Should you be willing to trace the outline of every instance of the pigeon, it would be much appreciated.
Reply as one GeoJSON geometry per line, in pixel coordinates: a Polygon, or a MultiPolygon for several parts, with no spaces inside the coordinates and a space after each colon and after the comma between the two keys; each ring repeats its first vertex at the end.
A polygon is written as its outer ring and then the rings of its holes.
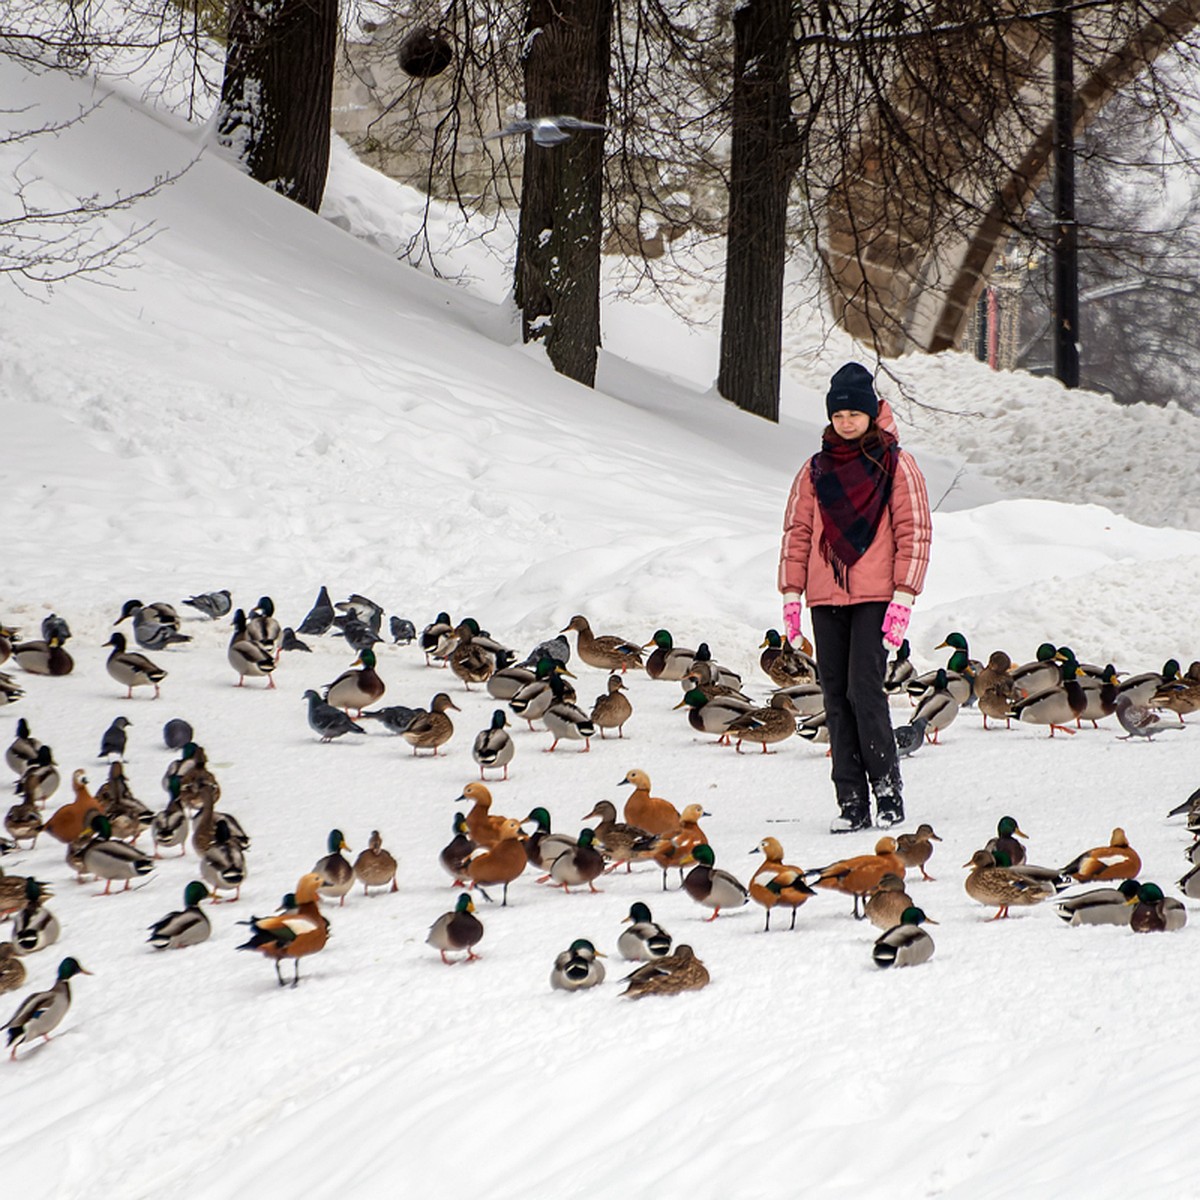
{"type": "Polygon", "coordinates": [[[485,140],[491,140],[507,136],[514,136],[529,133],[535,144],[544,147],[554,146],[570,139],[572,130],[607,130],[607,125],[588,121],[570,116],[554,116],[515,120],[501,130],[485,135],[485,140]]]}
{"type": "Polygon", "coordinates": [[[894,731],[898,756],[907,757],[916,751],[923,744],[927,718],[919,716],[910,723],[896,727],[894,731]]]}
{"type": "Polygon", "coordinates": [[[344,620],[353,619],[367,625],[373,633],[378,634],[382,625],[383,607],[363,596],[354,592],[347,600],[338,603],[334,606],[342,616],[334,618],[334,623],[341,627],[344,620]]]}
{"type": "Polygon", "coordinates": [[[408,645],[416,638],[415,625],[411,620],[392,615],[389,622],[393,643],[408,645]]]}
{"type": "Polygon", "coordinates": [[[230,612],[232,607],[231,592],[225,588],[218,591],[198,594],[183,600],[184,604],[191,606],[212,620],[216,620],[230,612]]]}
{"type": "Polygon", "coordinates": [[[56,638],[60,644],[65,643],[72,635],[66,620],[51,612],[41,623],[42,639],[48,642],[56,638]]]}
{"type": "Polygon", "coordinates": [[[398,735],[403,733],[415,717],[426,711],[420,708],[413,708],[396,705],[375,710],[365,711],[360,714],[360,719],[368,718],[379,720],[387,729],[398,735]]]}
{"type": "Polygon", "coordinates": [[[163,741],[168,749],[177,750],[193,741],[193,728],[186,720],[176,718],[168,721],[163,728],[163,741]]]}
{"type": "Polygon", "coordinates": [[[129,720],[122,716],[118,716],[104,733],[102,739],[99,757],[105,759],[115,755],[123,761],[127,737],[125,729],[132,724],[129,720]]]}
{"type": "Polygon", "coordinates": [[[334,608],[326,587],[322,584],[316,601],[297,629],[297,633],[318,636],[326,633],[332,624],[334,616],[334,608]]]}
{"type": "Polygon", "coordinates": [[[364,622],[354,617],[348,616],[335,619],[335,623],[339,624],[339,632],[334,636],[342,636],[353,649],[359,653],[384,640],[364,622]]]}
{"type": "Polygon", "coordinates": [[[365,734],[365,730],[338,708],[323,701],[315,690],[309,688],[303,695],[309,704],[308,719],[311,728],[319,735],[322,742],[328,742],[349,732],[365,734]]]}
{"type": "Polygon", "coordinates": [[[565,636],[561,634],[553,638],[539,643],[522,662],[516,665],[523,667],[535,667],[541,659],[546,658],[558,663],[565,665],[569,662],[571,655],[570,644],[565,636]]]}
{"type": "Polygon", "coordinates": [[[1147,706],[1135,704],[1128,696],[1119,696],[1116,702],[1116,714],[1119,722],[1126,732],[1125,736],[1118,735],[1118,740],[1127,740],[1136,737],[1152,740],[1154,734],[1182,727],[1178,725],[1164,723],[1159,715],[1147,706]]]}
{"type": "Polygon", "coordinates": [[[279,649],[282,651],[299,651],[311,653],[311,648],[307,644],[297,637],[295,631],[290,627],[285,627],[283,631],[279,649]]]}

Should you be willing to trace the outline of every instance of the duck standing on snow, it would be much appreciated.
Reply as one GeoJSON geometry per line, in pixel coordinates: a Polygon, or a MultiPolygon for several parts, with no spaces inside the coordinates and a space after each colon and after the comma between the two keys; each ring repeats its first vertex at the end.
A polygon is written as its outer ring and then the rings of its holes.
{"type": "Polygon", "coordinates": [[[238,687],[243,686],[245,677],[267,677],[269,689],[274,689],[273,673],[276,663],[274,654],[268,649],[251,639],[247,632],[247,624],[244,611],[239,607],[233,615],[233,629],[227,651],[227,660],[239,676],[238,687]]]}
{"type": "Polygon", "coordinates": [[[208,939],[211,933],[210,921],[200,908],[202,901],[210,895],[209,889],[201,881],[192,881],[185,886],[183,909],[169,913],[149,927],[150,935],[147,941],[157,949],[178,949],[198,944],[208,939]]]}
{"type": "Polygon", "coordinates": [[[825,867],[806,872],[806,876],[813,878],[815,887],[838,891],[852,896],[854,902],[853,915],[861,920],[860,904],[865,904],[866,897],[879,883],[885,874],[892,873],[904,880],[906,867],[896,852],[897,844],[893,837],[886,836],[879,839],[872,854],[854,856],[833,862],[825,867]]]}
{"type": "Polygon", "coordinates": [[[1007,729],[1011,724],[1012,707],[1018,698],[1017,688],[1011,673],[1012,664],[1010,656],[1005,651],[997,650],[990,655],[987,663],[978,674],[974,682],[974,688],[977,706],[982,716],[984,729],[988,728],[988,718],[1005,721],[1007,729]]]}
{"type": "Polygon", "coordinates": [[[328,899],[338,898],[339,907],[343,906],[345,897],[353,886],[355,876],[352,864],[341,854],[341,850],[350,850],[340,829],[334,829],[329,834],[327,840],[328,853],[317,861],[312,869],[313,873],[318,874],[322,880],[320,891],[322,897],[328,899]]]}
{"type": "Polygon", "coordinates": [[[17,786],[17,791],[29,801],[42,807],[57,790],[60,782],[60,776],[50,747],[44,744],[39,747],[35,761],[22,774],[17,786]]]}
{"type": "Polygon", "coordinates": [[[735,721],[749,713],[756,711],[756,707],[751,701],[735,695],[709,695],[700,687],[693,687],[686,691],[675,709],[687,707],[689,725],[698,732],[716,735],[718,744],[730,745],[730,727],[735,721]]]}
{"type": "Polygon", "coordinates": [[[153,651],[162,651],[171,645],[190,642],[192,638],[179,632],[180,618],[174,607],[164,602],[156,602],[145,606],[138,600],[129,600],[123,605],[121,613],[114,626],[131,617],[135,642],[142,648],[153,651]]]}
{"type": "Polygon", "coordinates": [[[760,651],[759,665],[777,687],[786,689],[793,686],[818,682],[818,673],[816,664],[809,654],[795,649],[790,641],[782,637],[775,628],[767,629],[760,651]]]}
{"type": "Polygon", "coordinates": [[[472,749],[472,756],[480,768],[480,780],[485,779],[485,769],[502,769],[504,781],[508,779],[508,766],[514,757],[515,743],[506,729],[507,719],[503,710],[498,709],[493,712],[490,726],[476,735],[472,749]]]}
{"type": "Polygon", "coordinates": [[[465,814],[456,811],[452,826],[453,838],[439,853],[439,862],[442,867],[453,879],[453,886],[461,886],[466,882],[467,876],[466,865],[477,845],[469,836],[465,814]]]}
{"type": "Polygon", "coordinates": [[[250,939],[238,947],[239,950],[255,950],[273,960],[279,985],[285,986],[280,964],[285,957],[294,961],[293,987],[298,985],[301,958],[313,955],[324,949],[329,935],[329,922],[318,909],[318,897],[323,878],[318,874],[309,873],[301,876],[294,893],[295,907],[275,916],[264,918],[252,917],[248,922],[252,932],[250,939]]]}
{"type": "Polygon", "coordinates": [[[396,876],[398,867],[395,857],[383,847],[381,835],[378,830],[373,830],[370,835],[368,848],[359,854],[353,865],[354,875],[364,888],[364,895],[369,894],[370,887],[387,887],[390,883],[390,891],[394,892],[398,891],[396,876]]]}
{"type": "Polygon", "coordinates": [[[798,713],[786,692],[777,692],[773,696],[769,706],[753,709],[735,718],[727,727],[727,735],[735,740],[736,752],[740,753],[743,740],[760,743],[762,753],[773,753],[768,746],[788,739],[796,734],[798,713]]]}
{"type": "Polygon", "coordinates": [[[262,596],[252,609],[247,619],[246,632],[250,639],[274,655],[282,632],[281,624],[274,615],[275,611],[274,604],[270,596],[262,596]]]}
{"type": "Polygon", "coordinates": [[[696,864],[683,880],[683,889],[694,901],[714,910],[710,922],[718,917],[722,908],[740,907],[749,901],[748,889],[731,874],[715,866],[715,855],[710,845],[700,843],[692,851],[696,864]]]}
{"type": "Polygon", "coordinates": [[[919,869],[923,880],[932,881],[925,869],[925,864],[930,860],[933,850],[932,842],[942,840],[928,823],[922,823],[913,834],[902,834],[897,837],[897,854],[907,869],[919,869]]]}
{"type": "Polygon", "coordinates": [[[1033,906],[1055,895],[1055,886],[1051,882],[1020,874],[1014,869],[998,865],[995,856],[987,850],[979,850],[966,865],[972,869],[964,882],[965,889],[971,898],[986,906],[996,907],[997,911],[992,920],[1008,918],[1010,906],[1033,906]]]}
{"type": "Polygon", "coordinates": [[[549,679],[553,699],[541,716],[547,730],[553,734],[553,744],[543,752],[553,753],[560,740],[583,740],[585,744],[581,753],[590,752],[590,740],[596,731],[592,722],[582,708],[566,698],[563,679],[559,673],[552,673],[549,679]]]}
{"type": "Polygon", "coordinates": [[[443,963],[453,966],[455,960],[447,959],[447,953],[466,950],[467,954],[465,961],[472,961],[479,958],[473,948],[481,940],[484,930],[483,924],[475,914],[475,907],[469,894],[463,893],[458,898],[455,908],[439,917],[430,928],[426,940],[427,944],[439,950],[443,963]]]}
{"type": "Polygon", "coordinates": [[[926,740],[938,745],[940,732],[949,727],[957,717],[961,706],[959,700],[952,694],[948,675],[944,668],[939,668],[934,674],[933,683],[920,695],[913,716],[914,725],[918,720],[925,722],[926,740]]]}
{"type": "Polygon", "coordinates": [[[467,877],[477,886],[486,898],[491,899],[484,888],[498,884],[503,886],[502,907],[507,905],[507,889],[510,883],[520,876],[528,864],[528,859],[521,835],[520,823],[514,818],[505,819],[499,833],[499,839],[491,849],[482,848],[474,852],[466,864],[467,877]]]}
{"type": "Polygon", "coordinates": [[[369,647],[363,650],[351,667],[326,687],[325,701],[329,704],[342,709],[349,715],[349,708],[357,708],[357,716],[361,718],[364,709],[378,701],[386,691],[385,685],[375,670],[377,657],[369,647]]]}
{"type": "Polygon", "coordinates": [[[796,910],[816,893],[804,882],[802,869],[783,861],[784,852],[781,843],[773,837],[766,837],[760,842],[757,850],[764,855],[764,862],[755,871],[751,877],[748,890],[751,898],[766,910],[764,932],[769,931],[771,910],[780,904],[792,910],[790,929],[794,929],[796,910]]]}
{"type": "Polygon", "coordinates": [[[6,1025],[7,1041],[10,1048],[10,1058],[15,1060],[17,1047],[39,1036],[48,1042],[52,1033],[66,1016],[71,1004],[70,980],[78,974],[91,974],[72,957],[67,957],[60,962],[55,983],[50,989],[34,993],[26,998],[6,1025]]]}
{"type": "Polygon", "coordinates": [[[549,864],[548,873],[554,885],[562,887],[564,893],[568,893],[571,886],[587,885],[589,891],[596,893],[600,890],[594,886],[594,882],[604,870],[605,862],[603,856],[596,847],[594,831],[585,827],[580,833],[575,845],[562,850],[549,864]]]}
{"type": "Polygon", "coordinates": [[[631,863],[652,857],[659,839],[645,830],[624,822],[618,822],[616,808],[609,800],[597,801],[593,809],[583,817],[584,822],[596,818],[598,823],[594,827],[596,845],[609,861],[606,871],[611,872],[622,863],[626,865],[627,873],[631,873],[631,863]]]}
{"type": "Polygon", "coordinates": [[[593,633],[586,616],[576,614],[561,632],[565,633],[575,631],[577,635],[578,656],[586,664],[603,670],[625,672],[631,668],[636,669],[643,665],[642,648],[628,639],[615,635],[604,635],[598,636],[593,633]]]}
{"type": "Polygon", "coordinates": [[[412,746],[414,758],[422,750],[432,750],[434,758],[440,756],[440,747],[444,745],[454,736],[454,725],[447,713],[448,709],[461,712],[446,692],[439,692],[432,698],[428,712],[418,713],[400,735],[412,746]]]}
{"type": "Polygon", "coordinates": [[[36,763],[42,743],[32,735],[28,721],[23,717],[18,720],[13,741],[5,751],[5,762],[16,775],[22,776],[29,767],[36,763]]]}
{"type": "Polygon", "coordinates": [[[680,815],[679,827],[670,834],[662,837],[656,842],[651,856],[662,871],[662,890],[666,892],[668,871],[673,868],[679,869],[681,884],[684,876],[684,868],[695,864],[694,850],[697,845],[709,843],[707,837],[699,824],[700,819],[712,815],[703,809],[701,804],[686,805],[680,815]]]}
{"type": "Polygon", "coordinates": [[[232,831],[229,820],[219,816],[214,823],[212,842],[201,853],[200,871],[213,893],[213,903],[220,902],[216,893],[223,890],[234,890],[235,894],[231,902],[236,902],[240,897],[240,889],[248,875],[244,849],[232,831]]]}
{"type": "Polygon", "coordinates": [[[1058,731],[1073,735],[1075,731],[1069,727],[1069,722],[1077,719],[1087,705],[1087,698],[1079,681],[1082,670],[1073,658],[1064,658],[1061,662],[1059,683],[1031,694],[1013,703],[1011,715],[1023,723],[1049,726],[1051,738],[1058,731]]]}
{"type": "Polygon", "coordinates": [[[595,699],[591,714],[591,720],[594,727],[600,731],[600,736],[604,740],[606,729],[617,728],[619,738],[623,738],[623,727],[632,715],[633,710],[632,705],[627,696],[627,690],[620,675],[613,673],[608,679],[606,692],[595,699]]]}
{"type": "Polygon", "coordinates": [[[126,640],[123,634],[115,631],[104,645],[113,648],[106,662],[106,668],[111,677],[120,684],[127,687],[127,699],[131,699],[134,687],[154,686],[154,699],[160,698],[160,685],[168,673],[143,655],[126,649],[126,640]]]}
{"type": "Polygon", "coordinates": [[[472,806],[465,819],[469,835],[476,844],[489,849],[497,844],[506,817],[491,814],[490,809],[493,799],[489,789],[482,783],[472,781],[464,787],[458,799],[472,801],[472,806]]]}
{"type": "Polygon", "coordinates": [[[87,775],[81,770],[76,770],[72,776],[73,800],[55,811],[45,824],[45,830],[58,841],[68,843],[76,841],[88,826],[91,816],[100,813],[100,806],[88,789],[87,775]]]}
{"type": "Polygon", "coordinates": [[[551,988],[556,990],[573,991],[585,990],[603,982],[606,974],[604,965],[597,959],[605,957],[589,940],[581,938],[573,941],[568,949],[558,954],[553,965],[550,977],[551,988]]]}
{"type": "Polygon", "coordinates": [[[621,781],[620,785],[630,785],[635,789],[625,802],[623,813],[625,822],[649,833],[661,836],[673,833],[679,826],[680,814],[673,804],[663,799],[650,795],[651,781],[647,773],[639,769],[631,769],[621,781]]]}
{"type": "Polygon", "coordinates": [[[97,812],[92,815],[89,824],[93,836],[80,847],[79,856],[83,871],[105,881],[104,895],[109,895],[112,881],[123,880],[123,891],[128,891],[132,880],[149,874],[156,868],[154,859],[135,847],[112,837],[112,828],[108,818],[97,812]]]}

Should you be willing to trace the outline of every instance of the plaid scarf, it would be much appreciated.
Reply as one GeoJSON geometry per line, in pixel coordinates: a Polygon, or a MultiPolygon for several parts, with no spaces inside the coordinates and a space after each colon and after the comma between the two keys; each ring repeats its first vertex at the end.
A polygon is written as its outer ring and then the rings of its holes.
{"type": "Polygon", "coordinates": [[[839,587],[848,588],[849,571],[871,545],[890,497],[899,452],[898,439],[887,430],[878,429],[879,443],[868,452],[861,439],[846,442],[828,427],[822,439],[822,450],[812,457],[810,471],[823,526],[820,541],[820,551],[832,568],[839,587]]]}

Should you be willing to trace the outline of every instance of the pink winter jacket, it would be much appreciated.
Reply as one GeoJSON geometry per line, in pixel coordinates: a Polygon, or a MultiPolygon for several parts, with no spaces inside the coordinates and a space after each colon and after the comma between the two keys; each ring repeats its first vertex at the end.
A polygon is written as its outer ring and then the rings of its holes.
{"type": "MultiPolygon", "coordinates": [[[[856,604],[873,601],[891,601],[896,591],[920,595],[929,561],[932,531],[931,518],[925,481],[913,458],[901,449],[889,502],[872,542],[860,560],[849,571],[848,590],[837,585],[832,568],[820,552],[821,518],[811,478],[810,461],[806,461],[794,480],[785,511],[778,579],[779,592],[805,595],[808,606],[856,604]]],[[[892,433],[896,431],[895,421],[887,402],[881,399],[877,424],[892,433]]]]}

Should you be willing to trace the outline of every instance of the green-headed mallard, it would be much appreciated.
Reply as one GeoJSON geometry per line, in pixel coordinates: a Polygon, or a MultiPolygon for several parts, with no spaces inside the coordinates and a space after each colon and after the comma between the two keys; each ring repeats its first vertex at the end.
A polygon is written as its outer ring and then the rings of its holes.
{"type": "Polygon", "coordinates": [[[554,672],[549,679],[553,699],[541,716],[543,723],[554,739],[551,745],[544,752],[554,752],[560,740],[581,740],[585,743],[581,754],[590,751],[590,740],[596,731],[590,718],[581,708],[566,697],[563,680],[560,674],[554,672]]]}
{"type": "Polygon", "coordinates": [[[1035,906],[1056,894],[1053,883],[1019,874],[1016,870],[998,865],[995,856],[987,850],[978,850],[965,866],[972,868],[963,885],[969,896],[980,903],[998,909],[993,919],[1008,918],[1010,906],[1035,906]]]}
{"type": "Polygon", "coordinates": [[[665,957],[670,951],[672,939],[670,934],[654,921],[648,906],[641,902],[634,902],[630,907],[628,915],[621,922],[630,928],[623,929],[618,938],[618,950],[628,961],[651,962],[665,957]]]}
{"type": "Polygon", "coordinates": [[[465,815],[456,811],[452,826],[453,838],[439,853],[439,862],[442,867],[453,879],[453,886],[462,886],[466,880],[466,865],[472,853],[477,847],[476,843],[470,838],[465,815]]]}
{"type": "Polygon", "coordinates": [[[354,875],[364,887],[364,894],[369,894],[369,887],[384,887],[390,885],[390,891],[398,892],[397,875],[398,864],[394,856],[383,847],[381,835],[378,830],[373,830],[370,835],[368,848],[360,853],[353,864],[354,875]]]}
{"type": "Polygon", "coordinates": [[[897,837],[897,854],[907,869],[919,869],[923,879],[933,881],[925,869],[925,864],[930,860],[933,850],[932,842],[942,840],[928,823],[921,823],[913,834],[902,834],[897,837]]]}
{"type": "Polygon", "coordinates": [[[200,908],[202,901],[210,895],[209,889],[201,881],[192,881],[186,885],[183,898],[184,908],[169,913],[149,927],[148,942],[157,949],[178,949],[198,944],[208,939],[211,933],[210,921],[200,908]]]}
{"type": "Polygon", "coordinates": [[[798,685],[809,685],[818,683],[818,674],[815,660],[793,647],[775,628],[767,630],[760,648],[762,652],[759,658],[759,666],[778,688],[787,688],[798,685]]]}
{"type": "Polygon", "coordinates": [[[42,743],[32,735],[28,721],[23,717],[18,720],[14,739],[5,752],[5,760],[10,769],[18,776],[23,775],[27,769],[36,762],[42,743]]]}
{"type": "Polygon", "coordinates": [[[432,750],[434,757],[440,756],[440,747],[446,744],[454,734],[453,723],[446,710],[461,711],[445,692],[439,692],[432,698],[429,711],[417,714],[401,735],[412,746],[414,757],[421,750],[432,750]]]}
{"type": "Polygon", "coordinates": [[[798,714],[787,693],[777,692],[772,697],[770,705],[766,707],[754,708],[731,721],[727,729],[728,736],[734,739],[737,752],[741,753],[741,745],[744,740],[760,744],[763,753],[772,753],[767,747],[796,735],[798,714]]]}
{"type": "Polygon", "coordinates": [[[640,769],[630,769],[621,781],[621,785],[630,785],[635,789],[624,804],[623,815],[625,822],[658,836],[672,833],[679,825],[680,813],[669,801],[650,795],[651,781],[647,773],[640,769]]]}
{"type": "Polygon", "coordinates": [[[646,673],[653,679],[679,681],[688,673],[696,656],[696,650],[675,646],[671,633],[665,629],[659,629],[653,635],[650,641],[646,643],[644,648],[654,647],[645,664],[646,673]]]}
{"type": "Polygon", "coordinates": [[[486,684],[487,691],[494,699],[509,701],[524,688],[535,681],[536,673],[533,668],[518,664],[499,668],[490,675],[486,684]]]}
{"type": "Polygon", "coordinates": [[[586,617],[577,613],[561,632],[566,633],[572,631],[577,633],[578,656],[587,665],[609,671],[624,671],[640,668],[643,663],[642,648],[632,641],[616,635],[595,636],[586,617]]]}
{"type": "Polygon", "coordinates": [[[764,855],[764,861],[751,876],[748,889],[750,898],[766,909],[764,932],[769,931],[772,909],[780,904],[791,909],[791,922],[789,928],[794,929],[796,910],[815,893],[804,881],[802,870],[797,866],[783,862],[784,851],[781,843],[773,837],[766,837],[760,841],[757,851],[764,855]]]}
{"type": "Polygon", "coordinates": [[[904,639],[887,664],[884,680],[884,691],[890,695],[899,693],[905,690],[908,683],[917,673],[911,661],[911,648],[908,640],[904,639]]]}
{"type": "Polygon", "coordinates": [[[212,842],[201,854],[200,871],[213,893],[212,902],[219,903],[218,891],[234,890],[233,903],[240,898],[240,889],[248,875],[244,850],[233,834],[228,820],[219,815],[215,822],[212,842]]]}
{"type": "Polygon", "coordinates": [[[710,696],[698,686],[687,690],[675,709],[687,707],[689,724],[699,732],[716,735],[719,744],[730,745],[729,730],[734,721],[756,710],[756,706],[751,702],[736,696],[710,696]]]}
{"type": "Polygon", "coordinates": [[[573,941],[568,949],[557,955],[550,976],[551,987],[556,990],[575,991],[590,988],[602,983],[605,977],[605,966],[597,960],[604,957],[588,939],[579,938],[573,941]]]}
{"type": "Polygon", "coordinates": [[[25,892],[26,904],[14,914],[11,939],[19,954],[29,954],[45,948],[58,940],[61,930],[58,920],[44,905],[44,900],[51,895],[44,883],[32,878],[27,878],[25,892]]]}
{"type": "Polygon", "coordinates": [[[458,898],[455,908],[439,917],[430,928],[425,943],[439,950],[443,963],[454,965],[454,961],[446,957],[448,952],[467,951],[466,962],[480,958],[472,949],[481,940],[484,930],[482,923],[475,914],[475,907],[469,894],[463,893],[458,898]]]}
{"type": "Polygon", "coordinates": [[[1091,925],[1128,926],[1141,884],[1135,879],[1123,880],[1118,888],[1095,888],[1083,893],[1056,902],[1056,910],[1060,918],[1072,926],[1091,925]]]}
{"type": "Polygon", "coordinates": [[[1053,643],[1043,642],[1036,650],[1035,659],[1013,668],[1010,673],[1017,695],[1023,698],[1054,686],[1060,681],[1061,669],[1057,657],[1057,648],[1053,643]]]}
{"type": "Polygon", "coordinates": [[[962,703],[952,693],[948,674],[944,668],[939,668],[934,672],[932,683],[921,694],[913,714],[913,720],[922,719],[926,722],[926,739],[934,744],[938,744],[940,732],[947,728],[957,717],[962,703]]]}
{"type": "Polygon", "coordinates": [[[716,920],[722,908],[742,907],[749,901],[748,889],[731,874],[715,866],[715,855],[711,847],[706,844],[701,844],[694,847],[693,854],[696,864],[683,879],[683,888],[694,901],[713,910],[713,915],[707,920],[716,920]]]}
{"type": "Polygon", "coordinates": [[[570,685],[562,684],[557,693],[550,681],[553,676],[568,678],[575,678],[562,663],[548,657],[541,657],[537,662],[534,680],[520,689],[509,701],[509,707],[516,715],[526,720],[532,730],[534,721],[539,720],[558,697],[572,703],[576,697],[570,685]]]}
{"type": "Polygon", "coordinates": [[[7,1041],[10,1048],[10,1058],[15,1060],[17,1047],[39,1036],[48,1042],[53,1031],[63,1020],[70,1008],[71,996],[69,981],[78,974],[91,974],[72,957],[67,957],[60,962],[55,983],[50,989],[34,993],[26,998],[6,1025],[7,1041]]]}
{"type": "Polygon", "coordinates": [[[1184,716],[1200,709],[1200,662],[1192,662],[1183,676],[1169,682],[1164,681],[1153,693],[1147,702],[1148,706],[1155,709],[1166,709],[1175,713],[1179,717],[1180,725],[1184,724],[1184,716]]]}
{"type": "Polygon", "coordinates": [[[17,784],[17,792],[27,799],[41,806],[56,792],[60,784],[60,775],[50,747],[42,744],[38,749],[35,761],[25,769],[17,784]]]}
{"type": "Polygon", "coordinates": [[[1165,662],[1160,672],[1141,672],[1128,677],[1118,684],[1118,696],[1128,696],[1132,703],[1139,705],[1147,705],[1157,690],[1165,684],[1173,683],[1180,679],[1180,663],[1176,658],[1170,658],[1165,662]]]}
{"type": "Polygon", "coordinates": [[[340,829],[332,829],[327,838],[327,854],[317,860],[311,871],[321,876],[320,895],[326,899],[338,898],[339,906],[344,905],[345,896],[352,888],[355,876],[352,864],[340,853],[349,848],[340,829]]]}
{"type": "MultiPolygon", "coordinates": [[[[577,838],[565,834],[552,832],[550,815],[546,807],[536,806],[520,824],[535,823],[536,829],[524,841],[527,859],[534,868],[543,872],[548,872],[551,863],[565,850],[573,849],[577,843],[577,838]]],[[[544,882],[550,878],[547,873],[539,882],[544,882]]]]}
{"type": "Polygon", "coordinates": [[[880,968],[913,966],[926,962],[933,956],[934,944],[929,934],[919,926],[925,923],[937,924],[918,907],[912,906],[906,908],[898,924],[884,933],[875,941],[872,953],[873,960],[880,968]]]}
{"type": "Polygon", "coordinates": [[[1187,913],[1185,906],[1177,899],[1165,897],[1161,889],[1155,883],[1143,883],[1137,894],[1137,901],[1130,918],[1130,927],[1135,932],[1177,931],[1187,923],[1187,913]]]}
{"type": "Polygon", "coordinates": [[[31,674],[58,677],[68,675],[73,671],[74,661],[58,638],[52,638],[47,641],[37,640],[20,643],[12,646],[12,657],[22,669],[31,674]]]}
{"type": "Polygon", "coordinates": [[[596,698],[590,716],[593,725],[600,733],[601,739],[605,737],[605,729],[617,728],[619,738],[623,738],[623,727],[632,715],[633,709],[621,676],[614,673],[608,679],[606,692],[596,698]]]}
{"type": "Polygon", "coordinates": [[[1010,866],[1020,866],[1026,862],[1026,849],[1016,838],[1028,838],[1020,828],[1016,819],[1010,816],[1004,816],[998,821],[996,836],[989,840],[984,848],[995,855],[1003,854],[1010,866]]]}
{"type": "Polygon", "coordinates": [[[243,609],[238,608],[233,615],[233,630],[227,649],[227,661],[239,676],[237,687],[243,687],[245,677],[259,678],[264,677],[268,679],[268,690],[275,688],[273,673],[276,667],[276,658],[273,650],[255,641],[248,635],[246,617],[243,609]]]}
{"type": "Polygon", "coordinates": [[[351,667],[326,686],[324,698],[325,702],[344,711],[348,715],[351,708],[357,709],[357,716],[361,717],[363,710],[378,701],[384,694],[386,687],[376,671],[376,658],[372,649],[368,648],[362,651],[351,667]]]}
{"type": "Polygon", "coordinates": [[[124,635],[115,631],[104,645],[113,648],[106,662],[106,668],[110,676],[121,685],[127,687],[127,699],[131,699],[134,687],[153,686],[155,699],[160,698],[160,684],[168,673],[141,653],[128,651],[124,635]]]}
{"type": "MultiPolygon", "coordinates": [[[[451,635],[454,628],[448,613],[444,612],[439,612],[433,621],[425,626],[419,638],[419,643],[426,657],[426,666],[433,666],[433,655],[440,650],[445,639],[451,635]]],[[[444,654],[440,659],[441,666],[446,667],[444,654]]]]}
{"type": "Polygon", "coordinates": [[[262,596],[249,613],[246,625],[246,633],[250,639],[273,654],[282,635],[281,623],[275,617],[275,607],[271,596],[262,596]]]}
{"type": "Polygon", "coordinates": [[[1129,845],[1123,828],[1117,827],[1112,830],[1109,844],[1089,849],[1073,859],[1062,869],[1062,873],[1070,876],[1080,883],[1136,878],[1141,868],[1141,856],[1129,845]]]}
{"type": "Polygon", "coordinates": [[[239,950],[255,950],[273,960],[279,985],[285,984],[280,965],[282,959],[291,958],[294,962],[293,988],[298,984],[301,958],[317,953],[325,947],[329,932],[329,922],[318,909],[318,895],[322,880],[317,873],[308,873],[301,877],[292,896],[294,907],[287,907],[284,912],[267,918],[252,917],[248,922],[252,932],[250,939],[238,947],[239,950]]]}
{"type": "Polygon", "coordinates": [[[688,990],[698,990],[709,984],[710,976],[702,961],[696,957],[691,945],[679,945],[674,953],[646,963],[624,978],[627,986],[622,994],[634,999],[649,995],[669,995],[688,990]]]}
{"type": "Polygon", "coordinates": [[[583,816],[584,821],[597,817],[598,823],[593,827],[596,846],[609,861],[609,872],[624,862],[629,874],[633,861],[641,861],[652,856],[659,839],[645,830],[630,824],[617,821],[616,805],[609,801],[603,800],[597,802],[589,813],[583,816]]]}
{"type": "Polygon", "coordinates": [[[486,769],[498,769],[503,771],[502,779],[508,780],[508,766],[515,754],[515,743],[506,728],[507,718],[503,710],[497,708],[493,713],[490,726],[476,735],[472,748],[472,756],[480,769],[480,780],[484,780],[486,769]]]}
{"type": "Polygon", "coordinates": [[[568,894],[570,887],[586,885],[592,893],[600,891],[594,885],[594,881],[604,872],[604,857],[596,847],[594,831],[585,827],[580,833],[574,846],[563,850],[549,863],[548,873],[554,885],[560,887],[568,894]]]}

